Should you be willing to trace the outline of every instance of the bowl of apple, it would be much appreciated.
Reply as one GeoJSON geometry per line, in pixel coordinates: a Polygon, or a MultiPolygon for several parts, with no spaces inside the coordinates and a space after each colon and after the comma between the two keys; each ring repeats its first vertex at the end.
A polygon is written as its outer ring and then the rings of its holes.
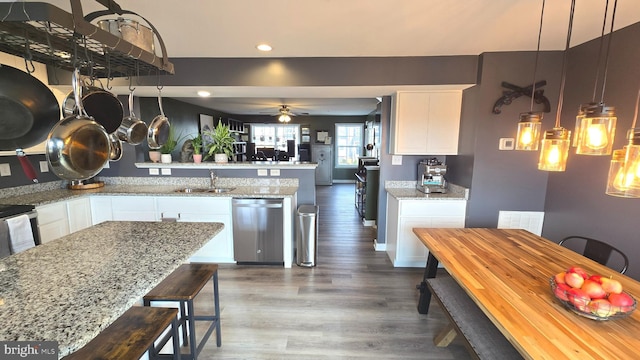
{"type": "Polygon", "coordinates": [[[623,290],[621,283],[617,280],[599,275],[590,275],[583,269],[577,266],[573,266],[553,276],[549,280],[552,292],[557,299],[566,307],[579,315],[595,320],[608,320],[628,316],[637,308],[637,302],[633,297],[623,290]]]}

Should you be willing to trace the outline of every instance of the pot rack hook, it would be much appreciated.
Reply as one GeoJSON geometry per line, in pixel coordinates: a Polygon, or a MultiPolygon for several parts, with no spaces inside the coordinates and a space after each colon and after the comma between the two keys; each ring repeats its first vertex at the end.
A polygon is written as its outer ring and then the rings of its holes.
{"type": "Polygon", "coordinates": [[[25,66],[27,73],[31,74],[35,72],[35,67],[32,60],[33,60],[32,53],[31,53],[29,40],[28,33],[29,32],[25,31],[25,53],[23,57],[25,64],[25,66]]]}
{"type": "Polygon", "coordinates": [[[158,72],[160,71],[156,72],[157,78],[157,86],[156,86],[159,91],[160,92],[163,88],[165,86],[160,83],[160,72],[158,72]]]}
{"type": "Polygon", "coordinates": [[[130,92],[133,92],[135,89],[135,87],[133,87],[133,76],[129,76],[129,85],[128,87],[130,92]]]}

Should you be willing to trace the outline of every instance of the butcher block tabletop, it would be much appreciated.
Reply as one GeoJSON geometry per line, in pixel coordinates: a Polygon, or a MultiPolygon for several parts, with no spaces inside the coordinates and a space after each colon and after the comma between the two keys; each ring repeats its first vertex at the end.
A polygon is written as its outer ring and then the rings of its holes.
{"type": "Polygon", "coordinates": [[[640,359],[640,311],[636,310],[630,316],[602,321],[592,320],[576,314],[562,305],[551,292],[549,281],[552,276],[574,265],[582,267],[590,274],[600,274],[621,281],[624,290],[636,299],[640,299],[640,283],[635,280],[597,263],[571,250],[524,230],[477,228],[414,228],[413,232],[522,355],[529,359],[640,359]]]}

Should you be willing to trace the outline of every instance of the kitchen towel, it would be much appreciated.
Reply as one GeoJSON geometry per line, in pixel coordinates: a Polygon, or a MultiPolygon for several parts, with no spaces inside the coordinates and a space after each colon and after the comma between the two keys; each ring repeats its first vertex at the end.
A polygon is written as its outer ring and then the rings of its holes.
{"type": "Polygon", "coordinates": [[[0,258],[2,258],[6,257],[10,255],[9,233],[8,226],[5,220],[0,220],[0,258]]]}
{"type": "Polygon", "coordinates": [[[35,247],[35,243],[28,215],[20,215],[6,220],[9,230],[11,249],[12,253],[15,254],[26,250],[30,248],[35,247]]]}

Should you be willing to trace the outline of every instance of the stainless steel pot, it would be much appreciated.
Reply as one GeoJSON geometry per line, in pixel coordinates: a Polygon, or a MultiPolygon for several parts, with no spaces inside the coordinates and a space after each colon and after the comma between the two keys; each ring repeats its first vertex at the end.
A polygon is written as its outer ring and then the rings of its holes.
{"type": "Polygon", "coordinates": [[[148,128],[146,124],[135,116],[133,109],[133,90],[131,90],[129,96],[129,107],[130,115],[124,118],[121,123],[116,132],[119,139],[133,145],[137,145],[143,142],[148,133],[148,128]]]}
{"type": "Polygon", "coordinates": [[[169,119],[165,116],[162,105],[162,100],[161,91],[159,88],[158,101],[161,114],[156,116],[151,122],[148,128],[147,142],[150,149],[155,150],[161,148],[166,142],[169,136],[170,124],[169,119]]]}
{"type": "Polygon", "coordinates": [[[80,100],[79,71],[75,70],[72,77],[72,83],[74,95],[78,110],[78,115],[67,116],[56,124],[49,133],[46,146],[46,156],[53,173],[63,179],[72,180],[84,180],[92,177],[100,172],[109,159],[110,151],[110,143],[108,134],[104,127],[86,114],[80,100]]]}
{"type": "Polygon", "coordinates": [[[122,157],[123,153],[123,149],[122,142],[117,136],[116,134],[112,133],[110,134],[109,135],[110,145],[109,160],[112,161],[119,161],[122,157]]]}
{"type": "Polygon", "coordinates": [[[154,53],[154,40],[153,31],[149,28],[141,24],[137,21],[120,17],[116,19],[107,19],[98,21],[98,25],[101,29],[109,32],[114,35],[119,37],[128,42],[150,53],[154,53]]]}

